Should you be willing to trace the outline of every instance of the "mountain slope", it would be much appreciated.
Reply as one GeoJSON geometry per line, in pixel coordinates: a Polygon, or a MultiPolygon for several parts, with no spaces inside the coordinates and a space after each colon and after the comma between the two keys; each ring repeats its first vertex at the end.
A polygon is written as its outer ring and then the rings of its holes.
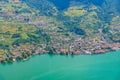
{"type": "Polygon", "coordinates": [[[57,10],[55,6],[50,2],[46,0],[22,0],[25,2],[30,6],[40,10],[42,15],[53,16],[57,14],[57,10]],[[47,5],[47,6],[46,7],[46,5],[47,5]]]}
{"type": "Polygon", "coordinates": [[[120,49],[120,20],[119,11],[118,0],[114,0],[112,3],[112,0],[96,0],[98,1],[92,0],[67,0],[64,2],[57,0],[9,0],[7,1],[1,1],[0,4],[0,59],[1,63],[3,63],[22,60],[30,57],[37,54],[47,54],[45,53],[52,54],[70,55],[85,54],[91,54],[104,53],[108,51],[120,49]],[[59,5],[57,4],[60,3],[59,5]]]}

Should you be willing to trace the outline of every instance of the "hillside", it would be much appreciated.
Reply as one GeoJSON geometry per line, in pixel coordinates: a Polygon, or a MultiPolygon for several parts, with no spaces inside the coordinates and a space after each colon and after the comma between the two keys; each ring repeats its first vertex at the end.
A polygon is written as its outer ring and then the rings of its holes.
{"type": "Polygon", "coordinates": [[[70,55],[85,54],[95,54],[104,53],[112,50],[116,50],[120,48],[120,22],[119,9],[120,9],[117,5],[119,1],[115,0],[112,3],[111,0],[100,0],[96,1],[92,0],[66,0],[65,3],[61,1],[51,0],[8,0],[4,1],[0,1],[0,59],[1,63],[3,63],[17,61],[25,59],[37,54],[47,54],[45,53],[52,54],[70,55]],[[58,3],[62,3],[59,6],[58,3]]]}

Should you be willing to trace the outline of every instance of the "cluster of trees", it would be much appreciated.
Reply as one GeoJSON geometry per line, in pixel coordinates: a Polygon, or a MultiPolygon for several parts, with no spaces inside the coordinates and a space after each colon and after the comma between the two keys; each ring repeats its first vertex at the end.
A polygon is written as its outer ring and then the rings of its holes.
{"type": "Polygon", "coordinates": [[[0,49],[7,49],[8,50],[9,49],[9,45],[1,43],[0,44],[0,49]]]}
{"type": "Polygon", "coordinates": [[[13,33],[12,38],[18,38],[11,44],[13,45],[15,45],[20,46],[18,45],[28,43],[33,44],[38,44],[42,42],[47,42],[45,43],[50,42],[51,38],[50,40],[50,36],[42,32],[44,31],[40,30],[36,30],[36,31],[29,33],[27,33],[28,38],[24,39],[22,38],[20,34],[14,34],[13,33]]]}
{"type": "Polygon", "coordinates": [[[39,12],[43,15],[50,16],[55,16],[53,15],[57,14],[58,11],[57,10],[53,4],[46,0],[25,0],[25,1],[28,5],[37,9],[41,11],[39,12]]]}

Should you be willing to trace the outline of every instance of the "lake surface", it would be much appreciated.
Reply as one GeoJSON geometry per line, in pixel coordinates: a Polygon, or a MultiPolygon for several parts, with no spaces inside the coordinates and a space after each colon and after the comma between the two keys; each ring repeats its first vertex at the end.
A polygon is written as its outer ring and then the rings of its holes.
{"type": "Polygon", "coordinates": [[[30,59],[26,61],[18,62],[12,63],[14,64],[4,65],[0,65],[0,80],[120,80],[120,51],[115,51],[117,52],[110,52],[106,54],[98,55],[80,55],[72,57],[63,56],[57,55],[52,56],[48,55],[42,55],[33,57],[30,59]]]}

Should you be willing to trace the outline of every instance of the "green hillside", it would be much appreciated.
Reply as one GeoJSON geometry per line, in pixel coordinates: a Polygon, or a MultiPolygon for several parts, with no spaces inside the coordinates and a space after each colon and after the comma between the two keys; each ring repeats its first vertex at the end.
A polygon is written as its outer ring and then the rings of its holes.
{"type": "Polygon", "coordinates": [[[1,63],[3,63],[17,61],[28,58],[34,55],[39,54],[47,54],[45,53],[52,54],[70,55],[85,54],[95,54],[104,53],[108,51],[120,49],[120,18],[118,8],[113,7],[114,9],[107,10],[112,6],[116,4],[111,4],[111,6],[104,3],[100,6],[96,5],[92,3],[89,4],[74,2],[74,4],[69,4],[69,7],[68,7],[63,10],[59,10],[55,4],[46,0],[32,1],[34,0],[9,0],[7,1],[0,1],[0,59],[1,63]]]}

